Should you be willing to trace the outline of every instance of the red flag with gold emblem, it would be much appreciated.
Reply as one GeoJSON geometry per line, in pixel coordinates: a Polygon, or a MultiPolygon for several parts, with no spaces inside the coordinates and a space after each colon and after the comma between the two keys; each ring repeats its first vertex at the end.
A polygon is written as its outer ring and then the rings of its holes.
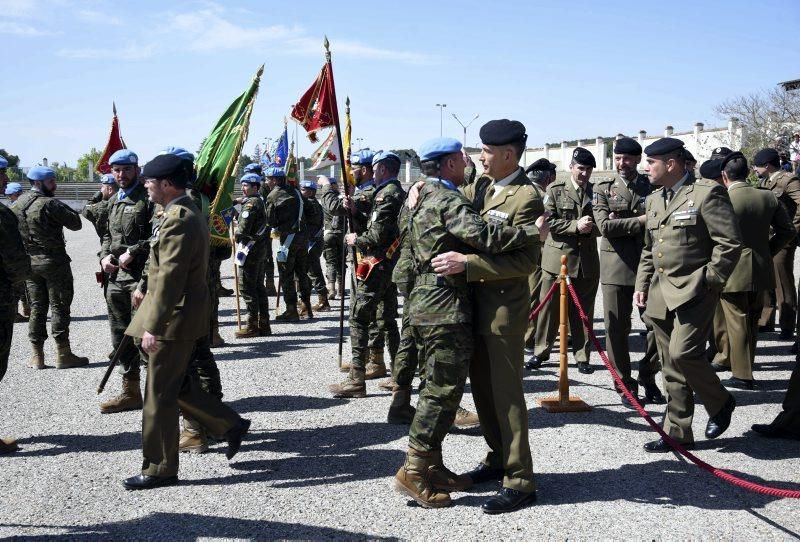
{"type": "Polygon", "coordinates": [[[127,148],[124,141],[121,136],[115,103],[112,102],[113,114],[111,129],[109,135],[108,141],[95,169],[102,174],[106,174],[111,172],[111,167],[107,162],[116,151],[127,148]]]}
{"type": "Polygon", "coordinates": [[[338,124],[334,89],[330,63],[326,63],[321,70],[316,80],[293,107],[291,113],[291,117],[301,124],[306,131],[311,142],[317,142],[316,132],[321,129],[334,126],[338,124]]]}

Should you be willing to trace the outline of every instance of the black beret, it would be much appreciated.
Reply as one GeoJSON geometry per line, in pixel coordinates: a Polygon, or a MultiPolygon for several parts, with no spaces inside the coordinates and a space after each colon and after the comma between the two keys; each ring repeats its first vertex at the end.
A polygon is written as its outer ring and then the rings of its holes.
{"type": "Polygon", "coordinates": [[[551,164],[546,158],[542,158],[535,161],[528,169],[531,171],[535,170],[542,171],[547,171],[551,169],[551,164]]]}
{"type": "Polygon", "coordinates": [[[480,138],[483,144],[488,145],[504,145],[527,140],[527,135],[525,132],[525,127],[521,122],[504,119],[492,120],[482,126],[479,133],[480,138]]]}
{"type": "Polygon", "coordinates": [[[684,142],[676,138],[665,137],[659,139],[646,147],[643,151],[649,156],[658,156],[668,154],[683,148],[684,142]]]}
{"type": "Polygon", "coordinates": [[[628,137],[624,137],[615,141],[613,152],[617,154],[638,155],[642,155],[642,146],[635,140],[628,137]]]}
{"type": "Polygon", "coordinates": [[[773,148],[766,148],[757,152],[753,159],[753,164],[756,166],[761,167],[765,166],[770,163],[775,165],[779,165],[780,158],[778,152],[773,148]]]}
{"type": "Polygon", "coordinates": [[[142,176],[146,178],[167,179],[171,179],[179,186],[185,186],[189,180],[189,175],[191,163],[173,154],[164,154],[157,156],[145,165],[143,169],[142,176]]]}
{"type": "Polygon", "coordinates": [[[711,180],[716,180],[722,176],[722,158],[718,159],[713,159],[705,161],[700,167],[700,174],[703,178],[711,180]]]}
{"type": "Polygon", "coordinates": [[[687,161],[691,161],[696,162],[697,160],[689,150],[684,148],[683,153],[684,151],[684,156],[687,161]]]}
{"type": "Polygon", "coordinates": [[[550,163],[549,165],[549,169],[553,172],[555,172],[557,169],[557,165],[554,163],[550,163]]]}
{"type": "Polygon", "coordinates": [[[733,152],[730,148],[726,147],[718,147],[713,150],[711,157],[713,159],[718,159],[723,158],[733,152]]]}
{"type": "Polygon", "coordinates": [[[596,162],[595,158],[591,152],[586,149],[582,147],[577,147],[573,152],[572,156],[572,160],[581,165],[592,167],[596,167],[596,162]]]}
{"type": "Polygon", "coordinates": [[[731,161],[739,158],[744,159],[746,165],[746,159],[743,153],[737,151],[730,153],[720,160],[720,170],[724,169],[727,164],[731,161]]]}

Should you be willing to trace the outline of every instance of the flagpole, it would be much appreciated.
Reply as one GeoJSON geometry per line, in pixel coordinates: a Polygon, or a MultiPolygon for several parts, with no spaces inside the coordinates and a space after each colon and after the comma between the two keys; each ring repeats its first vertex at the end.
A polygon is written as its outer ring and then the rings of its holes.
{"type": "MultiPolygon", "coordinates": [[[[338,112],[338,102],[336,98],[334,77],[333,72],[329,40],[325,35],[324,42],[326,62],[329,71],[333,103],[332,112],[334,120],[342,174],[343,183],[345,188],[345,196],[350,197],[350,189],[348,175],[345,165],[345,157],[342,139],[340,123],[338,112]]],[[[338,355],[338,365],[340,369],[342,365],[344,333],[344,304],[342,295],[342,301],[340,305],[340,311],[338,355]]],[[[348,209],[347,220],[347,226],[350,231],[355,233],[352,207],[348,209]]],[[[354,246],[350,248],[353,266],[357,265],[356,250],[354,246]]],[[[351,292],[351,303],[355,293],[351,292]]],[[[342,276],[342,282],[344,282],[344,276],[342,276]]]]}

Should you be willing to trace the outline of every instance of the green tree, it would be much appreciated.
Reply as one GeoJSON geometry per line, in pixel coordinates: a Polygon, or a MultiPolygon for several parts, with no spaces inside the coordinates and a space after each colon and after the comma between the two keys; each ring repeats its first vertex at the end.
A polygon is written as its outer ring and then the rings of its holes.
{"type": "Polygon", "coordinates": [[[8,167],[11,168],[18,167],[19,163],[19,156],[11,154],[4,149],[0,148],[0,156],[3,156],[8,162],[8,167]]]}
{"type": "Polygon", "coordinates": [[[93,147],[78,159],[74,174],[74,182],[94,182],[97,178],[97,174],[94,169],[101,157],[101,153],[102,152],[93,147]],[[89,174],[89,164],[90,160],[92,164],[92,174],[90,178],[89,174]]]}

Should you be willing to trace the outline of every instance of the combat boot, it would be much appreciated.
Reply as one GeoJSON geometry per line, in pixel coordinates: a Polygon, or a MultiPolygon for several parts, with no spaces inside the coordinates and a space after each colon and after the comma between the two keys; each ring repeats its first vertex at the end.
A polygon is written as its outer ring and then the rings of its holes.
{"type": "Polygon", "coordinates": [[[329,293],[328,298],[330,300],[335,300],[337,297],[338,291],[335,287],[335,284],[331,283],[326,283],[326,287],[329,293]]]}
{"type": "Polygon", "coordinates": [[[366,397],[366,388],[363,370],[352,369],[349,376],[340,384],[333,384],[328,387],[330,391],[336,398],[362,398],[366,397]]]}
{"type": "Polygon", "coordinates": [[[183,416],[183,430],[180,435],[179,444],[179,451],[183,452],[201,454],[208,451],[208,441],[205,429],[196,421],[183,416]]]}
{"type": "Polygon", "coordinates": [[[393,392],[396,385],[392,377],[389,378],[385,378],[378,383],[378,387],[383,390],[393,392]]]}
{"type": "Polygon", "coordinates": [[[32,349],[32,354],[27,367],[34,369],[44,369],[45,367],[43,345],[43,343],[31,343],[32,349]]]}
{"type": "Polygon", "coordinates": [[[302,318],[306,317],[308,315],[309,309],[308,305],[303,301],[301,300],[298,304],[298,315],[302,318]]]}
{"type": "Polygon", "coordinates": [[[0,454],[6,454],[16,452],[19,448],[17,444],[16,440],[7,438],[0,438],[0,454]]]}
{"type": "Polygon", "coordinates": [[[432,465],[433,453],[420,451],[409,447],[404,464],[395,475],[394,486],[399,492],[412,498],[421,506],[425,508],[440,508],[450,506],[452,502],[448,492],[435,488],[431,483],[429,473],[432,465]]]}
{"type": "Polygon", "coordinates": [[[387,422],[391,424],[399,424],[410,425],[415,417],[416,409],[410,405],[411,391],[411,386],[394,386],[392,397],[392,402],[389,408],[387,418],[387,422]]]}
{"type": "Polygon", "coordinates": [[[352,367],[351,363],[349,362],[343,362],[340,368],[340,372],[345,373],[349,373],[352,367]]]}
{"type": "Polygon", "coordinates": [[[318,294],[318,303],[311,308],[315,311],[326,311],[331,309],[328,298],[327,294],[318,294]]]}
{"type": "Polygon", "coordinates": [[[271,336],[272,334],[270,325],[270,321],[268,316],[265,311],[265,316],[260,316],[258,326],[259,336],[271,336]]]}
{"type": "Polygon", "coordinates": [[[245,328],[235,330],[235,338],[246,338],[257,337],[260,335],[259,326],[257,318],[249,317],[245,328]]]}
{"type": "Polygon", "coordinates": [[[29,317],[19,313],[18,312],[15,316],[14,322],[16,323],[27,322],[29,321],[29,317]]]}
{"type": "Polygon", "coordinates": [[[300,303],[301,309],[302,307],[302,312],[298,311],[298,315],[306,317],[306,319],[310,320],[314,318],[313,309],[311,303],[310,298],[303,299],[300,303]]]}
{"type": "Polygon", "coordinates": [[[233,296],[235,290],[226,288],[220,284],[217,288],[217,293],[219,297],[229,297],[233,296]]]}
{"type": "Polygon", "coordinates": [[[368,362],[366,365],[366,372],[365,379],[370,380],[384,377],[388,374],[387,371],[384,360],[384,354],[383,349],[370,349],[368,362]]]}
{"type": "Polygon", "coordinates": [[[277,295],[277,291],[273,280],[271,279],[266,279],[265,283],[265,287],[267,296],[275,296],[277,295]]]}
{"type": "Polygon", "coordinates": [[[100,404],[100,409],[101,413],[114,413],[132,410],[138,410],[142,409],[143,403],[139,380],[130,380],[123,377],[122,386],[122,391],[120,395],[100,404]]]}
{"type": "Polygon", "coordinates": [[[478,415],[460,406],[459,405],[452,428],[462,430],[475,428],[480,426],[480,423],[478,415]]]}
{"type": "Polygon", "coordinates": [[[69,342],[65,342],[57,345],[57,352],[56,369],[65,369],[83,367],[88,365],[89,361],[87,357],[79,356],[75,355],[71,350],[69,342]]]}
{"type": "Polygon", "coordinates": [[[285,312],[275,317],[275,321],[288,322],[295,322],[300,320],[299,313],[298,315],[297,305],[287,305],[285,312]]]}
{"type": "Polygon", "coordinates": [[[471,487],[473,483],[471,478],[467,474],[457,475],[451,471],[444,465],[441,450],[436,451],[432,451],[431,465],[429,468],[429,480],[432,486],[437,489],[447,491],[463,491],[471,487]]]}
{"type": "Polygon", "coordinates": [[[210,348],[216,348],[224,345],[225,341],[219,333],[219,327],[217,323],[212,327],[211,336],[211,343],[210,348]]]}

